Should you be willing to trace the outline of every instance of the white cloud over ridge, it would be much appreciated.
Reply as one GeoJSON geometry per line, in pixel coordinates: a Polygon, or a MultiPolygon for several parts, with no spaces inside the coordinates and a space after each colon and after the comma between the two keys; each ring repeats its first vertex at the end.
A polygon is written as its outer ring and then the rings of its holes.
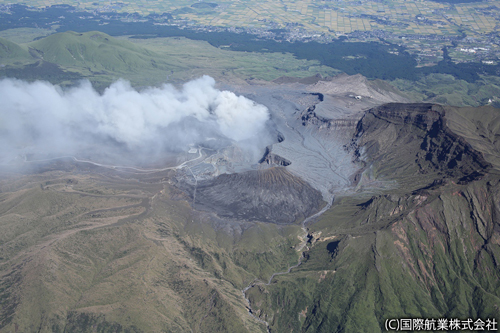
{"type": "Polygon", "coordinates": [[[190,144],[201,144],[214,137],[227,141],[233,141],[254,152],[263,149],[269,142],[269,135],[266,131],[266,124],[269,118],[269,113],[266,107],[228,91],[221,91],[215,88],[215,81],[210,77],[204,76],[187,83],[179,90],[168,84],[137,91],[126,81],[120,80],[114,83],[101,94],[95,91],[89,81],[83,81],[79,86],[64,90],[47,82],[39,81],[29,83],[14,79],[0,79],[0,138],[3,142],[0,149],[3,154],[11,155],[23,150],[40,151],[50,155],[63,153],[76,155],[79,151],[96,149],[103,153],[116,151],[119,147],[138,156],[152,154],[159,154],[163,151],[182,151],[190,144]]]}

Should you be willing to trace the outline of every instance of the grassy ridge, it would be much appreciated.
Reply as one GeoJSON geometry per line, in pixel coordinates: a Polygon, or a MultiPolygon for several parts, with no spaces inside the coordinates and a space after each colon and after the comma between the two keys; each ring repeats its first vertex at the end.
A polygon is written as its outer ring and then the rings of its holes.
{"type": "MultiPolygon", "coordinates": [[[[319,74],[326,76],[336,75],[342,71],[321,64],[318,60],[299,59],[290,53],[272,52],[244,52],[236,51],[223,44],[215,47],[204,41],[190,40],[182,37],[141,39],[124,37],[116,38],[97,31],[78,33],[69,31],[48,36],[32,42],[17,45],[5,39],[0,39],[0,62],[7,66],[0,69],[0,76],[15,77],[28,80],[43,79],[59,84],[69,85],[83,78],[88,78],[97,88],[102,89],[118,78],[123,78],[131,81],[133,85],[139,87],[157,85],[165,82],[180,83],[204,75],[212,75],[217,81],[231,83],[254,79],[270,81],[283,77],[309,77],[319,74]],[[41,60],[45,61],[36,65],[32,64],[41,60]]],[[[406,94],[414,101],[422,101],[459,106],[477,106],[492,103],[500,103],[500,84],[497,77],[489,75],[483,75],[473,82],[458,79],[451,75],[434,73],[420,76],[414,80],[398,79],[391,81],[392,85],[406,94]]],[[[14,29],[13,38],[22,40],[22,32],[14,29]]],[[[10,36],[7,30],[3,35],[10,36]]]]}
{"type": "Polygon", "coordinates": [[[57,65],[66,70],[78,73],[83,77],[90,79],[97,87],[102,88],[118,78],[122,78],[130,80],[137,85],[153,85],[164,80],[170,72],[184,69],[163,56],[148,49],[124,40],[119,40],[99,32],[76,33],[72,32],[66,32],[48,36],[48,37],[32,42],[27,45],[34,56],[57,65]]]}
{"type": "Polygon", "coordinates": [[[67,33],[55,34],[29,44],[29,47],[35,50],[44,60],[68,67],[88,67],[94,70],[129,71],[151,66],[153,60],[159,56],[146,49],[137,46],[132,43],[118,40],[99,32],[76,33],[72,32],[65,32],[67,33]]]}
{"type": "MultiPolygon", "coordinates": [[[[494,168],[484,177],[459,181],[464,173],[483,169],[480,155],[470,158],[465,155],[474,153],[467,148],[461,156],[460,140],[455,139],[451,145],[446,142],[446,134],[437,132],[430,123],[440,122],[437,117],[427,125],[425,120],[401,112],[402,118],[391,119],[385,110],[371,118],[368,114],[358,127],[365,160],[371,167],[364,170],[371,175],[360,181],[362,191],[353,195],[336,198],[335,203],[310,230],[311,240],[302,265],[286,276],[277,276],[274,284],[252,288],[248,293],[254,310],[278,332],[300,331],[309,332],[345,331],[350,332],[384,332],[384,320],[392,318],[493,318],[500,319],[500,271],[498,267],[500,252],[499,226],[497,217],[500,212],[500,174],[494,168]],[[456,152],[460,155],[457,164],[449,163],[456,152]],[[435,156],[441,156],[441,163],[433,163],[435,156]],[[392,189],[387,189],[387,181],[392,181],[392,189]],[[422,150],[426,150],[427,158],[422,159],[422,150]]],[[[488,112],[468,113],[471,123],[494,130],[499,126],[487,125],[492,115],[488,112]]],[[[449,118],[464,111],[447,108],[449,118]]],[[[491,133],[490,138],[497,142],[497,137],[491,133]]]]}
{"type": "Polygon", "coordinates": [[[257,223],[237,223],[223,226],[192,211],[188,203],[176,197],[178,190],[157,183],[150,184],[96,175],[79,175],[61,172],[48,172],[40,174],[6,180],[1,182],[0,225],[0,318],[0,333],[13,330],[51,332],[77,331],[82,332],[148,332],[157,331],[180,332],[263,332],[265,327],[249,316],[241,290],[255,279],[267,280],[273,272],[283,270],[296,261],[298,254],[293,247],[298,243],[299,227],[257,223]]]}
{"type": "Polygon", "coordinates": [[[491,104],[498,105],[500,98],[500,81],[497,76],[487,75],[482,75],[480,80],[473,82],[457,79],[451,75],[445,74],[436,74],[425,75],[414,81],[410,81],[398,79],[390,83],[409,96],[415,101],[429,102],[455,106],[477,106],[491,104]]]}
{"type": "MultiPolygon", "coordinates": [[[[339,252],[332,254],[327,249],[328,242],[317,242],[307,254],[308,260],[295,272],[288,276],[277,278],[275,285],[250,291],[252,303],[260,310],[261,317],[270,321],[274,330],[281,332],[297,331],[318,332],[337,330],[349,332],[361,331],[382,332],[384,320],[392,318],[487,318],[499,318],[499,273],[495,263],[500,258],[499,241],[485,241],[477,231],[475,222],[468,213],[478,207],[471,207],[467,201],[477,195],[477,191],[484,188],[485,183],[476,183],[471,189],[464,186],[447,189],[444,193],[417,207],[411,204],[410,209],[416,208],[412,213],[394,222],[387,229],[368,234],[360,234],[342,239],[339,252]],[[464,196],[454,195],[455,190],[464,191],[464,196]]],[[[342,209],[351,209],[352,206],[339,203],[333,210],[330,216],[324,218],[323,224],[341,222],[342,209]]],[[[490,216],[488,227],[492,228],[494,223],[490,216]]]]}
{"type": "MultiPolygon", "coordinates": [[[[180,83],[204,75],[210,75],[222,82],[232,82],[249,79],[273,80],[283,76],[306,77],[320,73],[324,76],[333,75],[340,72],[331,68],[319,65],[318,61],[296,60],[291,54],[273,53],[254,53],[229,51],[211,46],[206,42],[188,40],[184,38],[158,38],[142,40],[122,38],[118,39],[100,32],[93,31],[83,33],[67,32],[51,35],[15,48],[16,44],[5,40],[5,49],[17,49],[16,53],[24,52],[22,57],[12,53],[19,66],[0,69],[0,75],[5,76],[31,79],[47,79],[46,73],[37,73],[30,64],[41,60],[59,68],[60,74],[49,81],[56,83],[71,84],[71,79],[62,73],[72,73],[75,77],[73,81],[86,77],[96,86],[102,89],[118,78],[130,80],[134,86],[156,85],[165,82],[180,83]],[[23,48],[31,50],[29,55],[23,48]]],[[[0,55],[1,61],[6,63],[10,56],[0,55]]]]}
{"type": "Polygon", "coordinates": [[[10,64],[17,62],[18,63],[22,63],[28,61],[32,61],[32,58],[27,50],[23,49],[21,46],[6,39],[0,37],[0,58],[1,64],[5,65],[10,64]]]}

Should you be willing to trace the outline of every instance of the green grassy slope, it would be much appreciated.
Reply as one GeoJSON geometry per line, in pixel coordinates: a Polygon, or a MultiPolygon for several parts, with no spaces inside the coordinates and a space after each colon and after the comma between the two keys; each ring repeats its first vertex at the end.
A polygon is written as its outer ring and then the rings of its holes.
{"type": "MultiPolygon", "coordinates": [[[[74,81],[84,77],[89,79],[97,88],[102,88],[119,78],[130,80],[134,86],[156,85],[165,82],[179,83],[204,75],[210,75],[222,82],[236,82],[248,79],[273,80],[285,75],[296,77],[307,77],[319,74],[324,76],[333,75],[340,72],[325,66],[320,66],[317,61],[297,60],[291,54],[273,53],[264,53],[234,52],[211,46],[207,42],[193,41],[183,38],[156,38],[143,40],[122,38],[115,38],[100,32],[93,31],[84,33],[67,32],[54,34],[22,45],[18,49],[29,48],[31,55],[16,58],[20,66],[40,60],[79,75],[74,81]]],[[[43,75],[33,75],[33,70],[30,66],[23,67],[0,69],[0,75],[32,79],[44,79],[43,75]],[[18,72],[11,72],[14,68],[18,72]]],[[[53,78],[50,82],[70,84],[71,80],[61,75],[59,82],[53,78]]],[[[9,42],[9,48],[17,45],[9,42]]]]}
{"type": "Polygon", "coordinates": [[[442,74],[430,74],[419,78],[416,82],[398,79],[391,82],[394,86],[410,96],[414,101],[419,102],[423,101],[426,102],[437,103],[455,106],[476,106],[485,105],[489,103],[498,103],[500,96],[500,79],[496,76],[489,76],[485,75],[481,76],[481,80],[471,83],[461,80],[456,79],[452,75],[442,74]]]}
{"type": "Polygon", "coordinates": [[[33,59],[27,50],[26,50],[17,44],[10,41],[4,38],[0,38],[0,64],[6,65],[16,63],[23,63],[27,61],[33,61],[33,59]]]}
{"type": "Polygon", "coordinates": [[[144,48],[139,47],[132,43],[125,41],[118,40],[102,33],[96,31],[83,33],[68,32],[55,34],[28,44],[35,52],[46,61],[67,67],[79,67],[88,68],[93,71],[109,70],[113,72],[130,71],[137,71],[146,68],[158,66],[155,62],[158,55],[144,48]]]}
{"type": "Polygon", "coordinates": [[[174,70],[184,70],[185,68],[178,66],[175,62],[163,57],[159,54],[148,49],[127,41],[114,38],[103,33],[94,31],[92,32],[80,33],[68,32],[55,34],[27,44],[33,54],[45,61],[56,64],[67,70],[75,71],[88,78],[99,88],[106,85],[119,78],[127,79],[139,85],[154,84],[161,82],[174,70]]]}
{"type": "Polygon", "coordinates": [[[476,150],[480,151],[488,162],[492,164],[495,168],[500,169],[500,113],[497,108],[490,106],[486,106],[478,108],[454,108],[446,107],[447,113],[447,123],[452,130],[466,139],[476,150]]]}
{"type": "MultiPolygon", "coordinates": [[[[35,41],[17,45],[2,39],[3,50],[10,50],[8,55],[3,55],[0,49],[0,62],[9,66],[17,64],[14,68],[0,68],[0,76],[16,77],[30,80],[46,78],[48,72],[26,65],[42,59],[51,65],[61,67],[49,80],[54,83],[70,85],[82,78],[88,78],[95,86],[101,90],[118,78],[130,80],[134,86],[140,87],[160,84],[165,82],[180,83],[204,75],[212,75],[217,81],[232,83],[255,79],[270,81],[276,80],[283,82],[297,78],[304,78],[306,83],[316,75],[333,76],[341,72],[336,69],[320,65],[318,61],[300,60],[289,54],[228,51],[222,45],[219,49],[203,41],[195,41],[182,38],[161,38],[139,39],[123,37],[115,38],[100,32],[94,31],[82,33],[69,32],[53,34],[35,41]]],[[[399,79],[391,82],[391,89],[398,89],[405,93],[411,100],[418,102],[422,101],[457,106],[475,106],[500,103],[500,83],[496,76],[482,76],[480,81],[469,83],[445,74],[430,74],[413,81],[399,79]]],[[[23,32],[30,41],[33,32],[14,29],[3,33],[15,40],[23,40],[23,32]]],[[[48,32],[44,31],[42,37],[48,32]]]]}
{"type": "Polygon", "coordinates": [[[169,186],[156,183],[150,184],[103,176],[60,172],[47,172],[27,177],[3,179],[0,185],[0,331],[81,332],[257,332],[264,331],[264,327],[249,315],[241,290],[255,279],[268,279],[273,272],[284,269],[297,260],[298,254],[293,247],[298,243],[299,227],[257,223],[230,224],[222,226],[193,211],[180,192],[169,186]]]}
{"type": "Polygon", "coordinates": [[[270,81],[277,79],[283,76],[299,77],[300,78],[309,77],[319,74],[323,76],[331,76],[341,72],[329,67],[320,65],[318,61],[298,60],[292,54],[276,53],[240,52],[227,50],[223,47],[217,48],[204,41],[196,41],[183,38],[166,38],[134,39],[130,38],[129,40],[142,46],[147,47],[168,58],[175,59],[187,69],[183,73],[175,72],[169,78],[176,80],[187,80],[205,74],[213,76],[216,80],[224,82],[237,82],[242,80],[255,79],[270,81]]]}
{"type": "Polygon", "coordinates": [[[248,293],[254,308],[262,318],[269,322],[273,331],[280,332],[300,331],[307,332],[383,332],[385,319],[394,318],[493,318],[500,319],[500,272],[498,265],[500,258],[499,216],[500,210],[500,173],[488,165],[466,142],[433,127],[441,118],[429,107],[428,111],[412,114],[410,106],[403,114],[394,108],[366,115],[358,128],[357,144],[371,173],[371,178],[365,177],[358,193],[336,198],[335,203],[310,230],[311,240],[303,264],[288,275],[276,277],[275,282],[269,286],[260,286],[250,289],[248,293]],[[463,177],[478,171],[489,172],[483,176],[463,177]],[[382,186],[391,181],[392,189],[382,186]],[[442,159],[440,164],[434,163],[434,158],[442,159]],[[446,141],[447,134],[455,140],[446,141]],[[389,133],[390,139],[380,133],[389,133]],[[456,164],[450,162],[457,158],[456,164]]]}

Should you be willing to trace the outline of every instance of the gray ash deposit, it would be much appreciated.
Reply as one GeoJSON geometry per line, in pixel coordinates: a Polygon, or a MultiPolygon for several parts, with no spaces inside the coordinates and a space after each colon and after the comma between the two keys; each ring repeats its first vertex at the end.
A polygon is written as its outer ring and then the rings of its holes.
{"type": "MultiPolygon", "coordinates": [[[[358,77],[341,77],[335,80],[307,85],[300,83],[273,85],[249,85],[230,87],[228,91],[217,90],[213,80],[206,77],[185,84],[181,91],[167,85],[160,88],[137,92],[125,83],[119,81],[101,95],[92,95],[104,114],[125,108],[133,115],[137,114],[136,106],[123,105],[120,96],[130,94],[147,105],[160,95],[165,105],[176,104],[178,109],[165,110],[159,105],[145,113],[148,117],[131,131],[130,126],[103,126],[108,132],[96,134],[89,130],[89,136],[104,136],[115,144],[103,145],[102,149],[94,150],[75,144],[64,150],[47,153],[45,158],[29,158],[26,152],[20,155],[19,164],[52,163],[64,157],[67,163],[80,164],[86,168],[103,168],[122,173],[121,177],[134,177],[151,181],[157,178],[176,185],[183,190],[195,208],[236,220],[271,222],[282,224],[293,223],[313,215],[332,202],[334,194],[352,190],[354,175],[362,166],[356,162],[353,150],[349,149],[356,126],[366,110],[395,99],[393,90],[386,97],[380,87],[358,77]],[[107,100],[122,103],[109,110],[107,100]],[[197,106],[197,113],[192,110],[193,104],[197,106]]],[[[91,87],[84,86],[62,93],[51,86],[5,81],[4,85],[16,85],[34,90],[43,88],[53,93],[54,100],[65,102],[88,91],[92,92],[91,87]]],[[[64,118],[58,113],[53,116],[55,125],[64,124],[64,118]]]]}
{"type": "Polygon", "coordinates": [[[205,150],[208,156],[186,169],[180,170],[177,174],[177,185],[190,196],[194,208],[215,213],[219,216],[236,220],[258,221],[285,224],[297,222],[317,213],[326,205],[331,203],[335,194],[351,190],[353,186],[353,176],[362,166],[356,163],[353,151],[348,149],[358,122],[365,110],[384,103],[385,99],[369,97],[365,91],[373,92],[362,85],[366,82],[351,86],[349,92],[341,91],[337,93],[331,86],[336,83],[326,82],[319,87],[323,90],[313,91],[314,86],[299,84],[269,85],[262,86],[254,85],[236,87],[237,93],[265,106],[269,111],[270,117],[266,126],[270,136],[275,139],[262,153],[260,160],[255,165],[246,160],[237,147],[231,146],[211,151],[205,150]],[[363,100],[348,96],[361,94],[354,90],[356,87],[363,90],[363,100]]]}
{"type": "Polygon", "coordinates": [[[194,200],[194,207],[197,209],[215,211],[219,216],[254,221],[271,222],[281,224],[286,224],[296,222],[316,213],[326,204],[323,200],[321,193],[300,178],[292,174],[282,167],[275,167],[264,170],[243,172],[244,173],[224,174],[212,179],[199,182],[196,187],[190,187],[188,190],[194,200]]]}

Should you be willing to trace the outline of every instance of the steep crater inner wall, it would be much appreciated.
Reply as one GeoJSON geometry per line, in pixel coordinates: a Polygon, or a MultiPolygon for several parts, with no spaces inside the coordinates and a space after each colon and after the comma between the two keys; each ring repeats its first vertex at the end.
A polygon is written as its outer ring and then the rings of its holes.
{"type": "Polygon", "coordinates": [[[285,224],[292,223],[318,212],[325,203],[322,199],[321,193],[313,188],[307,183],[298,177],[291,174],[284,167],[275,167],[264,170],[243,172],[244,173],[223,174],[213,179],[198,182],[196,187],[185,188],[194,200],[194,205],[196,209],[212,211],[216,212],[219,216],[231,218],[285,224]]]}

